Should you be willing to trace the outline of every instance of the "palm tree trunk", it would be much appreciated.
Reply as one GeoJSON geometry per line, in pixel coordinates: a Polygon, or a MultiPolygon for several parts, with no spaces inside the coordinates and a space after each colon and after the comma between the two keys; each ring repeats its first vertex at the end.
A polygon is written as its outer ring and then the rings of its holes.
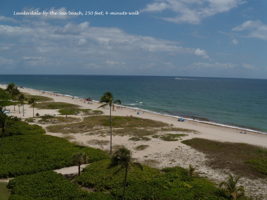
{"type": "Polygon", "coordinates": [[[110,105],[110,154],[112,154],[112,120],[111,111],[112,107],[111,109],[112,105],[110,105]]]}
{"type": "Polygon", "coordinates": [[[34,117],[34,104],[33,106],[33,119],[34,117]]]}
{"type": "Polygon", "coordinates": [[[20,113],[20,105],[18,105],[19,111],[19,115],[20,113]]]}
{"type": "Polygon", "coordinates": [[[24,108],[24,105],[23,103],[23,108],[22,113],[23,111],[23,117],[25,112],[24,108]]]}
{"type": "Polygon", "coordinates": [[[125,169],[125,173],[123,187],[123,200],[125,199],[125,195],[127,182],[128,168],[127,166],[125,169]]]}
{"type": "Polygon", "coordinates": [[[80,177],[81,166],[79,163],[78,168],[78,174],[80,177]]]}

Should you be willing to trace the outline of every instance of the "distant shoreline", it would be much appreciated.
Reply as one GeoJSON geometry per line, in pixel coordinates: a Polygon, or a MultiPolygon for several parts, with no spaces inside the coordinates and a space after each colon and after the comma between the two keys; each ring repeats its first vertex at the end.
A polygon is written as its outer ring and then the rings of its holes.
{"type": "MultiPolygon", "coordinates": [[[[205,118],[197,117],[193,116],[179,115],[174,115],[166,113],[163,113],[146,109],[141,108],[137,107],[133,107],[129,105],[118,105],[121,107],[127,108],[135,111],[139,110],[140,111],[147,112],[153,114],[159,115],[161,116],[165,116],[177,119],[178,120],[179,118],[183,118],[186,120],[199,123],[215,126],[234,129],[237,130],[238,130],[244,133],[248,132],[260,134],[267,135],[267,132],[262,131],[260,130],[256,130],[252,128],[248,127],[244,127],[233,125],[220,123],[209,120],[210,119],[205,120],[205,118]]],[[[74,96],[70,94],[65,94],[53,91],[49,91],[36,89],[32,88],[25,87],[21,85],[17,86],[20,88],[34,90],[38,92],[42,92],[49,93],[61,96],[69,97],[73,97],[77,99],[84,100],[84,98],[78,96],[74,96]]],[[[1,87],[5,87],[8,85],[6,84],[0,84],[1,87]]],[[[94,102],[99,103],[99,101],[97,100],[92,99],[94,102]]]]}

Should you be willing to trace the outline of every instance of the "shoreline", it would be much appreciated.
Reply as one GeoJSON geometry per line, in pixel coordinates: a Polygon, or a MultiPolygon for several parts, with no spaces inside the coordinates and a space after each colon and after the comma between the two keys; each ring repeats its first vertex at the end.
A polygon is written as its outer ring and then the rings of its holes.
{"type": "MultiPolygon", "coordinates": [[[[247,132],[265,135],[267,135],[267,132],[259,130],[256,130],[252,128],[246,127],[242,127],[235,125],[225,124],[217,122],[211,121],[207,121],[191,117],[180,115],[174,115],[166,113],[163,113],[146,109],[143,108],[133,107],[129,105],[116,105],[120,107],[121,107],[135,111],[140,111],[149,113],[161,116],[169,117],[174,118],[178,120],[180,118],[184,118],[185,120],[208,125],[215,126],[237,130],[242,132],[246,132],[244,134],[248,133],[247,132]]],[[[26,89],[34,90],[37,92],[47,93],[53,95],[57,95],[75,99],[83,100],[84,102],[84,98],[78,96],[74,96],[69,94],[59,93],[60,92],[42,90],[31,88],[26,87],[22,86],[18,86],[19,88],[28,90],[26,89]]],[[[8,85],[6,84],[0,84],[0,87],[4,88],[8,85]]],[[[99,101],[97,100],[92,99],[92,102],[99,103],[99,101]]]]}
{"type": "MultiPolygon", "coordinates": [[[[240,130],[246,130],[241,128],[229,126],[219,125],[215,123],[199,122],[196,120],[190,120],[190,118],[184,122],[178,122],[178,116],[159,113],[121,105],[117,105],[112,113],[113,116],[130,116],[162,122],[167,124],[173,128],[180,128],[181,131],[174,132],[170,131],[157,133],[155,134],[166,134],[183,133],[182,129],[187,129],[192,130],[184,135],[183,138],[175,141],[166,141],[153,136],[148,140],[137,140],[139,141],[130,140],[131,135],[113,135],[113,147],[124,145],[132,152],[134,158],[140,162],[159,169],[178,166],[185,168],[191,165],[196,167],[198,173],[216,183],[224,181],[230,171],[227,168],[223,169],[215,169],[207,164],[209,158],[206,154],[195,149],[181,142],[183,141],[198,138],[214,141],[235,143],[237,145],[244,143],[257,146],[262,147],[267,149],[267,135],[252,130],[247,132],[247,134],[240,134],[240,130]],[[136,150],[140,146],[147,146],[142,150],[136,150]]],[[[87,146],[107,151],[109,150],[109,134],[90,134],[90,132],[78,132],[72,133],[50,132],[46,129],[48,125],[35,122],[33,123],[43,127],[46,131],[46,135],[63,138],[69,141],[82,146],[87,146]],[[100,141],[103,143],[98,143],[100,141]]],[[[28,88],[20,88],[21,92],[27,93],[33,95],[38,95],[52,98],[54,102],[64,102],[79,105],[81,109],[86,109],[99,110],[103,111],[103,115],[109,115],[109,108],[98,108],[101,104],[95,100],[88,102],[83,98],[75,97],[70,95],[28,88]]],[[[247,188],[248,194],[259,195],[264,194],[267,198],[267,179],[252,179],[244,177],[240,183],[247,188]]],[[[10,107],[11,115],[19,117],[24,119],[32,117],[32,109],[29,105],[25,105],[25,115],[23,118],[21,113],[17,109],[13,111],[13,106],[10,107]]],[[[35,112],[43,116],[47,114],[55,116],[61,116],[57,110],[53,109],[41,109],[35,108],[35,112]]],[[[80,120],[87,116],[77,116],[80,120]]],[[[6,86],[0,83],[1,88],[6,86]]]]}
{"type": "MultiPolygon", "coordinates": [[[[169,117],[174,118],[178,120],[179,118],[183,118],[188,121],[197,122],[195,123],[205,124],[213,126],[223,127],[224,128],[228,128],[240,131],[244,131],[246,135],[246,132],[254,133],[258,134],[267,135],[267,132],[262,131],[253,129],[251,128],[242,127],[234,125],[225,124],[211,121],[200,120],[198,119],[194,119],[190,117],[185,117],[181,115],[182,116],[168,114],[141,108],[129,106],[130,105],[116,105],[120,107],[121,107],[135,111],[140,111],[149,113],[161,116],[169,117]]],[[[31,88],[26,87],[22,86],[18,86],[20,89],[33,90],[37,92],[46,93],[50,94],[51,95],[55,95],[62,96],[66,97],[80,100],[84,101],[84,98],[78,96],[74,96],[69,94],[59,93],[60,92],[42,90],[31,88]]],[[[0,84],[1,89],[2,88],[4,88],[8,85],[6,84],[0,84]]],[[[92,102],[99,103],[99,101],[92,99],[92,102]]]]}

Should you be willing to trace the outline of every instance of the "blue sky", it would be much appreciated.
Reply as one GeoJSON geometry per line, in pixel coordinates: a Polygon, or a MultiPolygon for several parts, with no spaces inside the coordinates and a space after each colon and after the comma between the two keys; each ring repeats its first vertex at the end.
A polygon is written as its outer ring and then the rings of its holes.
{"type": "Polygon", "coordinates": [[[105,0],[67,0],[63,1],[55,0],[38,1],[34,0],[0,0],[0,74],[93,74],[116,75],[163,75],[186,76],[223,77],[267,78],[267,0],[136,0],[132,1],[126,0],[117,0],[113,1],[105,0]],[[134,16],[64,16],[14,16],[14,12],[22,11],[52,11],[57,12],[80,11],[84,14],[88,11],[127,12],[138,11],[140,15],[134,16]]]}

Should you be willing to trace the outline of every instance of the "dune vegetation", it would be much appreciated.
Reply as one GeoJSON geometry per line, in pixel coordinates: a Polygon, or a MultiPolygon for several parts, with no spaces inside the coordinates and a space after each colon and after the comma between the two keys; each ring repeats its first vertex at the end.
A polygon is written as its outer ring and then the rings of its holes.
{"type": "Polygon", "coordinates": [[[220,142],[203,139],[197,138],[193,138],[195,139],[187,140],[183,141],[183,143],[188,145],[208,155],[209,158],[208,165],[214,168],[229,169],[239,175],[252,178],[267,178],[267,149],[256,146],[251,145],[242,143],[236,143],[220,142]]]}

